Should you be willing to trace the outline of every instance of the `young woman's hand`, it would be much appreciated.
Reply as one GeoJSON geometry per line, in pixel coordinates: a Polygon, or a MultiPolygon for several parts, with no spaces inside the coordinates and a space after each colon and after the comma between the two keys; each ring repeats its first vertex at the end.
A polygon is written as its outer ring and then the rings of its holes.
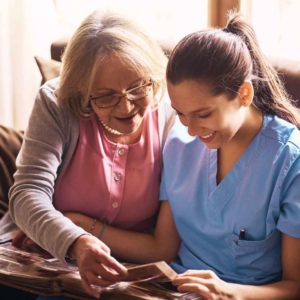
{"type": "Polygon", "coordinates": [[[232,293],[232,289],[230,288],[230,284],[220,279],[213,271],[207,270],[189,270],[179,275],[173,280],[173,284],[178,286],[178,290],[181,292],[193,292],[198,294],[208,300],[225,300],[232,299],[230,300],[236,299],[232,293]]]}
{"type": "Polygon", "coordinates": [[[94,236],[86,234],[79,237],[70,247],[69,253],[76,261],[78,266],[84,289],[91,295],[96,297],[98,296],[92,288],[91,285],[107,286],[108,285],[126,278],[127,273],[127,269],[110,255],[110,250],[104,243],[94,236]]]}

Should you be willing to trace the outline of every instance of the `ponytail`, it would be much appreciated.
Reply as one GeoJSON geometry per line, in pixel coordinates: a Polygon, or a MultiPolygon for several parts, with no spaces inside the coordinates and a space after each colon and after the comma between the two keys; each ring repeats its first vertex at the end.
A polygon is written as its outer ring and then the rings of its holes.
{"type": "Polygon", "coordinates": [[[226,32],[233,34],[241,38],[248,48],[252,61],[252,71],[251,78],[254,89],[254,97],[253,102],[256,107],[263,112],[276,115],[294,124],[300,129],[300,110],[295,106],[293,104],[286,91],[277,73],[265,57],[259,47],[255,33],[252,27],[241,18],[242,17],[234,12],[229,17],[227,25],[223,30],[226,32]]]}
{"type": "Polygon", "coordinates": [[[299,110],[290,100],[276,72],[264,57],[259,47],[254,31],[250,25],[241,18],[238,14],[234,13],[229,18],[227,26],[223,29],[212,29],[195,32],[184,37],[177,45],[172,52],[170,56],[167,68],[167,80],[174,84],[180,83],[185,80],[200,80],[208,84],[212,93],[216,95],[224,93],[231,99],[235,98],[241,86],[245,80],[251,80],[254,88],[254,96],[253,103],[258,109],[264,113],[276,115],[294,124],[300,129],[300,115],[299,110]]]}

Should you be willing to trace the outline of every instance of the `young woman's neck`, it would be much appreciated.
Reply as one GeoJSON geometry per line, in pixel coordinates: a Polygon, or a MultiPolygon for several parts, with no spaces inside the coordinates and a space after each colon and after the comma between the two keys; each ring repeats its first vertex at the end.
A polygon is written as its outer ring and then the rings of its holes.
{"type": "Polygon", "coordinates": [[[263,123],[263,113],[256,108],[255,106],[251,105],[245,119],[245,122],[241,129],[239,134],[240,134],[239,138],[241,143],[247,148],[251,142],[256,136],[259,132],[262,127],[263,123]]]}
{"type": "Polygon", "coordinates": [[[231,147],[242,148],[245,150],[256,136],[259,132],[262,126],[263,122],[263,113],[257,109],[257,108],[253,106],[254,105],[250,106],[247,113],[246,113],[244,122],[241,127],[236,134],[236,136],[227,144],[229,145],[224,145],[226,149],[227,146],[231,147]]]}
{"type": "Polygon", "coordinates": [[[246,114],[244,123],[234,138],[229,142],[225,144],[220,148],[218,150],[218,163],[217,177],[216,179],[218,185],[223,179],[230,171],[235,164],[240,158],[246,150],[252,141],[261,129],[263,122],[263,114],[259,111],[253,106],[251,106],[248,113],[246,114]]]}

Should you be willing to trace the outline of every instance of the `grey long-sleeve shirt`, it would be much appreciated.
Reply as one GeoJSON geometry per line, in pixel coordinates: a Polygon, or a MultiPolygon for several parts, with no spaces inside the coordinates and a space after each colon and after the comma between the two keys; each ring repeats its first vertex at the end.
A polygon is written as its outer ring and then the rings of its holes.
{"type": "MultiPolygon", "coordinates": [[[[14,176],[15,182],[9,193],[9,210],[12,221],[32,239],[57,258],[64,260],[69,247],[79,236],[86,233],[83,229],[77,226],[55,209],[52,203],[55,183],[57,178],[68,164],[75,150],[79,135],[79,121],[71,113],[58,105],[55,93],[59,78],[48,82],[40,88],[33,108],[20,152],[17,159],[17,170],[14,176]]],[[[167,134],[175,118],[174,112],[167,101],[161,101],[158,109],[159,131],[162,148],[167,134]]]]}

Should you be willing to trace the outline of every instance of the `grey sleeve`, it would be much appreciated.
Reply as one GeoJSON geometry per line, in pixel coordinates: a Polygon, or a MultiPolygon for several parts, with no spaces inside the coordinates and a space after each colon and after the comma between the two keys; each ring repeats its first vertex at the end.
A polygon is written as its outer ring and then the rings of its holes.
{"type": "Polygon", "coordinates": [[[54,89],[46,85],[40,89],[34,105],[21,149],[17,159],[17,170],[14,176],[15,181],[9,193],[9,209],[11,217],[18,227],[22,230],[32,239],[49,252],[55,257],[64,260],[69,246],[81,235],[86,233],[84,230],[74,224],[55,209],[52,203],[53,190],[59,167],[61,166],[65,148],[68,146],[71,122],[70,115],[59,107],[56,101],[54,89]]]}

